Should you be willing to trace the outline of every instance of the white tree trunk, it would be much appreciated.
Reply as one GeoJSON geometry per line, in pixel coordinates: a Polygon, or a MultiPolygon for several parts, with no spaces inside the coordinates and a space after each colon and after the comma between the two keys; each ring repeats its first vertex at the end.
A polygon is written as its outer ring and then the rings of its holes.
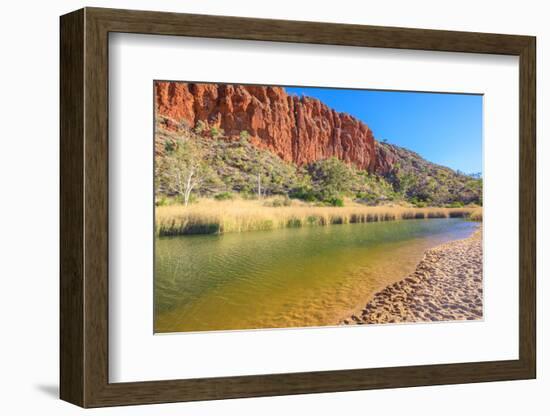
{"type": "Polygon", "coordinates": [[[187,206],[189,202],[191,192],[194,185],[192,182],[193,177],[194,173],[194,170],[190,170],[186,183],[184,195],[184,205],[187,206]]]}
{"type": "Polygon", "coordinates": [[[184,187],[182,181],[181,174],[182,173],[178,171],[175,173],[176,181],[176,190],[178,195],[182,196],[184,193],[184,187]]]}

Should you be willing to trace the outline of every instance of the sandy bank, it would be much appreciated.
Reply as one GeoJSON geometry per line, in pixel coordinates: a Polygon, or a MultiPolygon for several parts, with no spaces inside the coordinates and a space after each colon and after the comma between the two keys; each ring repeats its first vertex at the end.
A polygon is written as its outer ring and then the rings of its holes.
{"type": "Polygon", "coordinates": [[[341,324],[374,324],[408,322],[444,321],[481,319],[483,312],[482,304],[483,296],[482,273],[482,233],[480,227],[473,235],[466,239],[450,242],[428,250],[414,272],[406,278],[387,287],[375,295],[362,311],[342,321],[341,324]]]}

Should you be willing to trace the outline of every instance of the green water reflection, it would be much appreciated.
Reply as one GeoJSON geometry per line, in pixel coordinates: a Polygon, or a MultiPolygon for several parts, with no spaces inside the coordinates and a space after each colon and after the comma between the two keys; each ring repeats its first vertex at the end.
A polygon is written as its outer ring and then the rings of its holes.
{"type": "Polygon", "coordinates": [[[162,238],[156,239],[155,262],[155,332],[170,332],[316,326],[333,325],[343,317],[364,305],[375,292],[412,272],[426,249],[446,241],[468,237],[477,224],[459,219],[429,219],[289,229],[261,232],[236,233],[219,236],[189,236],[162,238]]]}

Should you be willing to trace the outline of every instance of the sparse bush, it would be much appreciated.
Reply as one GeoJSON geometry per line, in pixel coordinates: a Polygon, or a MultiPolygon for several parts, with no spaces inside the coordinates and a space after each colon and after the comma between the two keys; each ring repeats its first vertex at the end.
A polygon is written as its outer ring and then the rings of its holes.
{"type": "Polygon", "coordinates": [[[216,139],[221,137],[224,136],[225,133],[223,129],[218,127],[215,127],[215,126],[210,129],[210,134],[212,138],[216,139]]]}
{"type": "Polygon", "coordinates": [[[290,198],[304,200],[302,201],[311,202],[317,201],[317,198],[315,192],[309,187],[305,187],[301,186],[290,191],[290,198]]]}
{"type": "Polygon", "coordinates": [[[200,120],[196,123],[196,125],[193,131],[197,134],[200,134],[204,132],[206,128],[206,125],[204,121],[200,120]]]}
{"type": "Polygon", "coordinates": [[[342,198],[338,198],[334,197],[335,198],[331,198],[325,202],[334,207],[343,207],[344,205],[344,201],[342,198]]]}
{"type": "Polygon", "coordinates": [[[419,200],[417,198],[413,198],[411,201],[411,202],[415,207],[419,208],[423,208],[429,205],[426,203],[428,202],[419,200]]]}
{"type": "MultiPolygon", "coordinates": [[[[176,195],[172,200],[175,205],[184,205],[185,207],[186,201],[184,196],[176,195]]],[[[187,200],[188,205],[196,203],[198,199],[196,195],[190,195],[187,200]]]]}
{"type": "Polygon", "coordinates": [[[156,206],[167,206],[169,203],[169,201],[167,197],[163,196],[156,200],[156,206]]]}
{"type": "Polygon", "coordinates": [[[239,135],[241,142],[248,142],[249,138],[250,138],[250,134],[246,130],[242,130],[239,135]]]}
{"type": "Polygon", "coordinates": [[[223,192],[215,195],[214,194],[214,199],[218,200],[219,201],[228,200],[232,200],[234,199],[234,195],[232,193],[228,192],[223,192]]]}
{"type": "Polygon", "coordinates": [[[178,128],[181,130],[188,130],[190,128],[190,124],[189,123],[186,119],[182,118],[179,122],[178,124],[178,128]]]}
{"type": "Polygon", "coordinates": [[[278,197],[270,200],[265,201],[263,205],[265,206],[272,207],[287,207],[292,205],[292,203],[291,199],[286,196],[282,197],[278,197]]]}

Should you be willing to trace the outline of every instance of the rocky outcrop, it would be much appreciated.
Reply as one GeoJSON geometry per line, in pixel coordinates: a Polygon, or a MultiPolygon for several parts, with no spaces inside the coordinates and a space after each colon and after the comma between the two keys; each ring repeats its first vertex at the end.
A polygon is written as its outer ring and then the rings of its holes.
{"type": "Polygon", "coordinates": [[[391,147],[382,145],[378,142],[375,142],[375,162],[374,171],[378,174],[385,175],[393,171],[400,158],[396,153],[391,147]]]}
{"type": "Polygon", "coordinates": [[[377,161],[377,155],[373,133],[367,125],[348,114],[335,111],[316,99],[308,97],[289,96],[281,87],[172,82],[156,82],[156,108],[158,113],[178,122],[193,127],[200,121],[204,122],[207,129],[214,127],[223,129],[226,136],[238,137],[242,131],[247,131],[253,144],[270,150],[286,161],[291,161],[299,165],[334,156],[358,167],[372,172],[379,169],[386,169],[388,163],[377,161]]]}

